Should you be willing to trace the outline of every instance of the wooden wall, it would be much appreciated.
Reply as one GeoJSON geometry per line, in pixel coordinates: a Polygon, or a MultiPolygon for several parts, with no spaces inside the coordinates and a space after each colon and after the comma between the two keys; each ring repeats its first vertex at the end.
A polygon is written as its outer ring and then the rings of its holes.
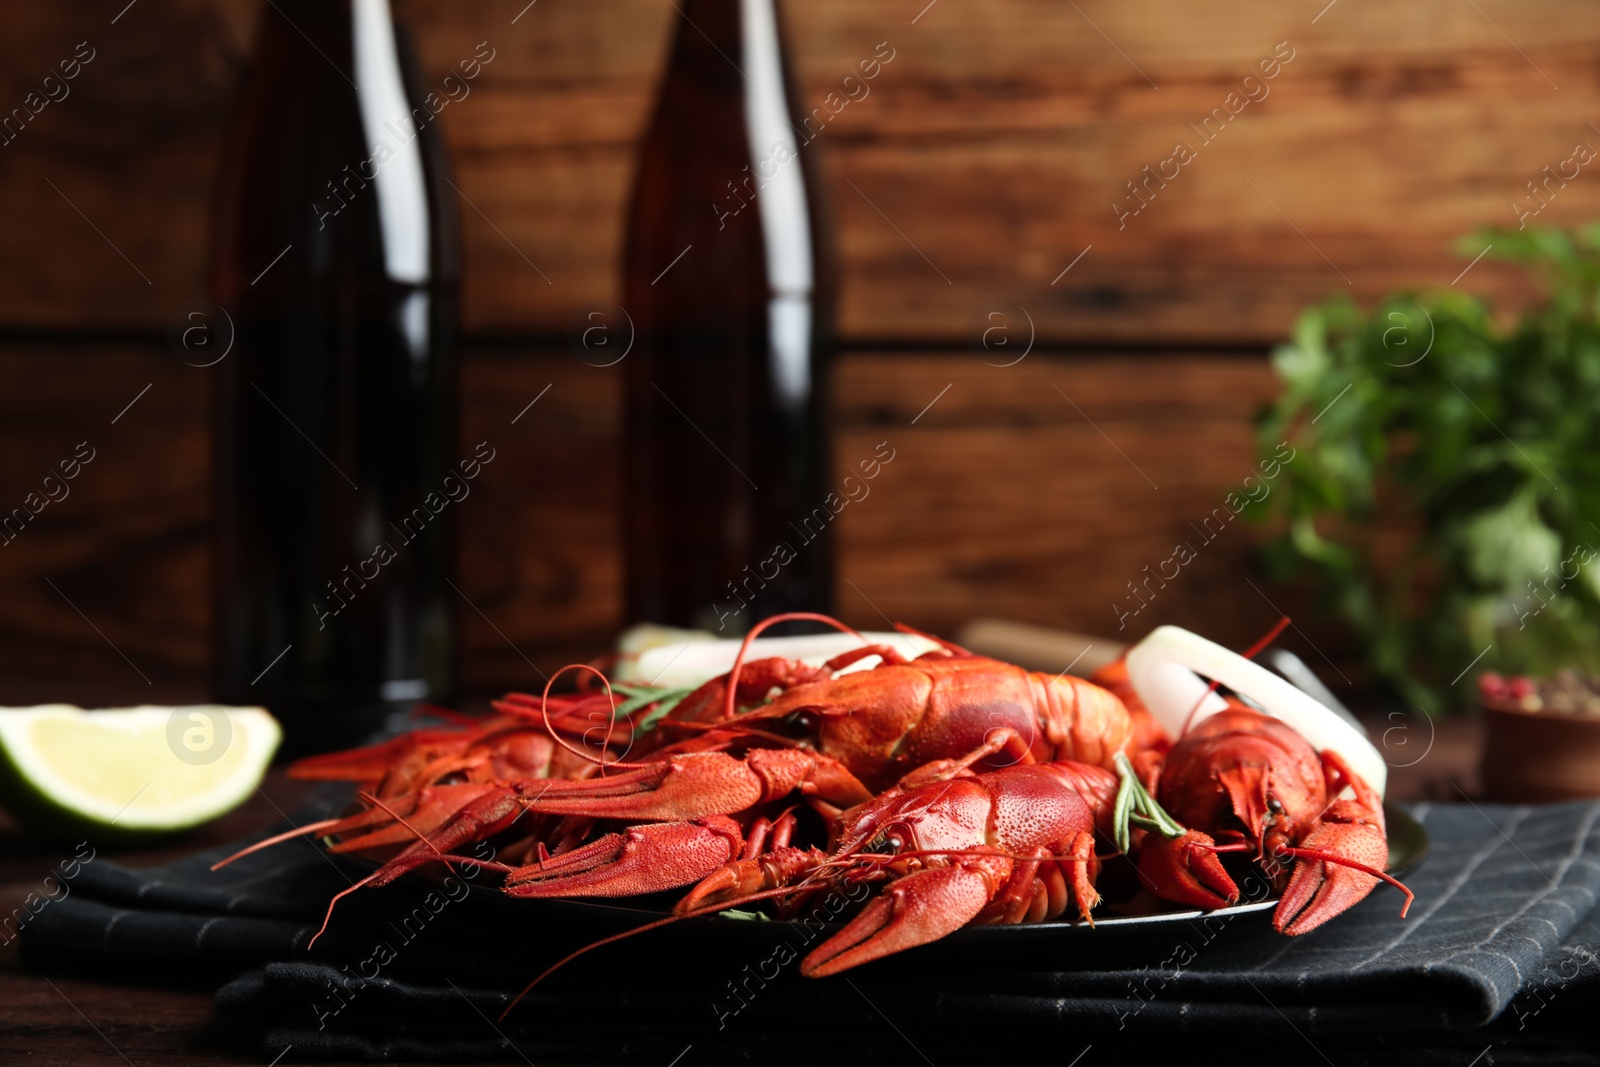
{"type": "MultiPolygon", "coordinates": [[[[895,56],[818,138],[838,232],[843,290],[836,449],[841,466],[889,439],[898,458],[841,520],[841,611],[863,625],[887,615],[946,631],[981,613],[1115,632],[1114,602],[1252,470],[1251,413],[1274,392],[1264,355],[1304,304],[1338,292],[1366,301],[1395,288],[1448,286],[1466,265],[1452,241],[1482,226],[1516,224],[1511,204],[1580,142],[1600,148],[1600,12],[1576,0],[1422,0],[1408,5],[1126,0],[814,0],[787,6],[805,106],[818,106],[884,42],[895,56]],[[1031,332],[1035,347],[1014,367],[987,366],[975,323],[1003,304],[1016,341],[1031,332]],[[1134,199],[1125,184],[1170,158],[1183,141],[1194,157],[1134,199]],[[1254,95],[1209,143],[1189,125],[1254,95]],[[1276,56],[1275,77],[1245,84],[1276,56]]],[[[218,140],[254,29],[255,0],[98,0],[47,6],[6,0],[0,50],[0,108],[17,104],[84,41],[95,51],[64,100],[47,105],[0,152],[0,510],[19,500],[81,439],[99,450],[71,493],[0,551],[0,700],[198,695],[206,659],[206,380],[171,356],[163,335],[182,304],[203,294],[207,211],[218,140]],[[110,421],[147,383],[151,388],[114,426],[110,421]]],[[[441,114],[462,191],[467,255],[465,433],[504,441],[509,456],[464,509],[463,587],[495,625],[465,610],[468,682],[477,690],[529,683],[525,655],[544,666],[601,644],[619,621],[615,512],[619,414],[615,376],[576,361],[559,343],[570,317],[614,298],[621,201],[673,11],[663,0],[417,0],[414,11],[430,80],[487,40],[496,52],[470,94],[441,114]],[[552,393],[513,428],[509,418],[549,382],[552,393]]],[[[1250,530],[1232,529],[1208,545],[1122,634],[1174,620],[1241,642],[1300,597],[1267,588],[1249,567],[1250,530]]],[[[1538,223],[1578,224],[1600,208],[1600,178],[1585,172],[1547,196],[1538,223]]],[[[1458,282],[1511,309],[1531,296],[1514,271],[1484,259],[1458,282]]],[[[1336,628],[1307,630],[1336,659],[1349,650],[1336,628]]]]}

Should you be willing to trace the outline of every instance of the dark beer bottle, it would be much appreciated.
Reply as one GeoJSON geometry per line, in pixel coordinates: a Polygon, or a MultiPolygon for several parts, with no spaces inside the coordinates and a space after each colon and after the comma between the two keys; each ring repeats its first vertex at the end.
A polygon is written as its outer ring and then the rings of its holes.
{"type": "Polygon", "coordinates": [[[623,305],[635,327],[635,345],[625,360],[626,440],[625,472],[626,608],[630,621],[701,627],[734,635],[774,611],[831,609],[833,572],[831,512],[825,505],[829,456],[825,416],[832,291],[811,130],[798,117],[775,0],[682,0],[665,76],[644,141],[627,230],[623,305]]]}
{"type": "Polygon", "coordinates": [[[303,751],[344,743],[372,728],[388,710],[452,698],[456,666],[454,567],[456,509],[443,485],[456,460],[456,358],[459,240],[434,108],[426,107],[406,35],[384,0],[277,0],[263,6],[258,42],[223,160],[213,247],[215,298],[233,321],[233,348],[214,368],[215,544],[215,691],[226,703],[264,703],[284,721],[288,746],[303,751]]]}

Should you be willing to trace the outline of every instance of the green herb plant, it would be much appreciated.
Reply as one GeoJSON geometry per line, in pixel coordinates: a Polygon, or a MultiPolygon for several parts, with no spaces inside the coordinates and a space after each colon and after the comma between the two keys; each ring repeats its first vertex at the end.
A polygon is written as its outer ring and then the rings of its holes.
{"type": "Polygon", "coordinates": [[[1540,675],[1559,668],[1600,668],[1600,273],[1599,225],[1575,231],[1488,231],[1463,241],[1460,251],[1520,262],[1544,289],[1548,300],[1507,327],[1497,326],[1486,304],[1460,291],[1392,296],[1365,315],[1346,299],[1308,309],[1272,360],[1284,390],[1258,421],[1260,454],[1267,457],[1286,438],[1296,449],[1280,488],[1256,508],[1258,518],[1277,517],[1281,531],[1263,548],[1269,570],[1277,580],[1310,573],[1323,603],[1350,624],[1363,643],[1371,669],[1416,707],[1437,713],[1472,701],[1471,674],[1487,669],[1540,675]]]}

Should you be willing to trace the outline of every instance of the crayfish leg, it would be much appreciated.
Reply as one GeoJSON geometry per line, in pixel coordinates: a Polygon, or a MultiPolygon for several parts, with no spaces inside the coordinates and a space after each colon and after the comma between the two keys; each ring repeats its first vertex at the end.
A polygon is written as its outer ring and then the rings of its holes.
{"type": "Polygon", "coordinates": [[[747,897],[792,884],[816,870],[827,858],[826,854],[814,849],[802,849],[786,845],[774,848],[764,856],[737,859],[707,873],[674,909],[675,914],[686,915],[719,903],[732,903],[747,897]]]}

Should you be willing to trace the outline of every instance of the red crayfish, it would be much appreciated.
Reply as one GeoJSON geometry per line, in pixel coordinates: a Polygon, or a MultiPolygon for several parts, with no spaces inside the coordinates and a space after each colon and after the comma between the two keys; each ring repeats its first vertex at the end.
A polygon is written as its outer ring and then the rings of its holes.
{"type": "Polygon", "coordinates": [[[354,888],[380,885],[477,842],[496,839],[507,894],[520,897],[629,896],[693,886],[675,910],[684,917],[769,898],[784,908],[840,885],[882,888],[842,929],[802,961],[802,972],[822,977],[943,936],[969,923],[1043,921],[1074,911],[1085,920],[1101,899],[1095,884],[1105,855],[1125,851],[1153,896],[1205,909],[1235,904],[1239,892],[1218,854],[1251,852],[1283,894],[1273,921],[1284,934],[1303,934],[1359,901],[1386,875],[1385,825],[1379,798],[1334,751],[1318,754],[1292,729],[1235,701],[1172,743],[1143,706],[1117,663],[1090,681],[1027,671],[947,644],[909,660],[891,646],[867,645],[817,666],[776,657],[746,662],[751,640],[766,626],[793,618],[834,621],[803,613],[767,619],[748,635],[731,670],[690,692],[606,686],[566,695],[508,695],[490,718],[419,730],[368,748],[306,759],[290,769],[295,777],[356,782],[362,810],[301,829],[329,837],[333,851],[383,855],[383,864],[354,888]],[[876,666],[839,673],[875,655],[876,666]]]}
{"type": "Polygon", "coordinates": [[[1402,917],[1413,895],[1383,870],[1389,856],[1381,800],[1336,752],[1317,753],[1296,731],[1272,717],[1237,704],[1198,723],[1172,749],[1163,768],[1158,795],[1163,807],[1189,830],[1180,837],[1147,835],[1138,857],[1140,870],[1163,898],[1209,910],[1237,903],[1239,891],[1217,857],[1222,852],[1250,852],[1282,894],[1273,916],[1275,929],[1289,935],[1304,934],[1360,902],[1382,879],[1399,888],[1407,898],[1402,917]],[[1340,799],[1347,786],[1354,797],[1340,799]]]}

